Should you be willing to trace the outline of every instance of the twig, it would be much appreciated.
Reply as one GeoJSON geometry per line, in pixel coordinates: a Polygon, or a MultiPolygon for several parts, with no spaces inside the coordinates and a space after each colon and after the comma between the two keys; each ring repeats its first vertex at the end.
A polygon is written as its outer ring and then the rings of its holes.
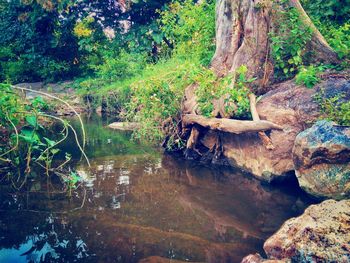
{"type": "Polygon", "coordinates": [[[66,122],[60,118],[55,116],[42,113],[41,114],[41,115],[47,117],[52,118],[58,120],[62,122],[66,125],[72,130],[75,137],[76,142],[79,149],[83,155],[86,160],[89,167],[91,167],[89,160],[83,149],[80,144],[77,133],[76,132],[72,125],[66,122]]]}
{"type": "Polygon", "coordinates": [[[10,160],[2,159],[1,157],[2,157],[17,149],[18,147],[19,142],[18,131],[16,127],[9,117],[8,114],[9,113],[6,113],[6,117],[10,123],[11,125],[14,129],[16,136],[16,145],[6,152],[0,155],[0,159],[1,160],[8,161],[6,162],[11,162],[10,160]]]}

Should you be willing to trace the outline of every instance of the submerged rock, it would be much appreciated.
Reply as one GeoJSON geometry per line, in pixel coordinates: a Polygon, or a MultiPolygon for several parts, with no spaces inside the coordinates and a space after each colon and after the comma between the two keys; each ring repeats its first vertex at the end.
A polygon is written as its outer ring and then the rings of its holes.
{"type": "Polygon", "coordinates": [[[328,197],[336,199],[340,199],[350,197],[350,127],[339,126],[332,122],[326,121],[318,121],[315,125],[299,134],[296,139],[293,150],[293,158],[297,176],[300,186],[308,193],[317,197],[328,197]]]}
{"type": "MultiPolygon", "coordinates": [[[[156,256],[153,256],[149,257],[139,260],[138,263],[184,263],[189,261],[183,261],[172,259],[156,256]]],[[[197,262],[193,262],[191,263],[195,263],[197,262]]],[[[198,261],[197,263],[199,263],[198,261]]]]}
{"type": "Polygon", "coordinates": [[[259,254],[252,254],[247,256],[240,262],[243,263],[289,263],[292,262],[288,259],[279,260],[273,259],[265,259],[259,254]]]}
{"type": "Polygon", "coordinates": [[[289,220],[284,223],[280,230],[267,240],[264,245],[264,249],[269,259],[282,259],[287,258],[295,262],[350,262],[350,200],[337,201],[333,200],[328,200],[318,205],[313,205],[306,209],[303,215],[289,220]]]}
{"type": "MultiPolygon", "coordinates": [[[[268,150],[263,144],[257,133],[232,134],[228,133],[220,133],[204,129],[201,129],[198,144],[195,149],[200,152],[199,159],[208,158],[208,153],[212,153],[213,149],[218,148],[216,144],[220,141],[220,155],[213,153],[211,161],[217,163],[229,163],[230,165],[242,168],[263,180],[270,181],[288,176],[294,169],[293,156],[292,151],[295,139],[297,135],[308,127],[309,123],[315,122],[320,115],[320,110],[318,105],[314,100],[314,96],[322,90],[324,96],[329,97],[341,94],[348,96],[350,93],[350,81],[345,78],[323,80],[315,89],[308,89],[305,87],[296,85],[293,80],[278,84],[269,92],[264,95],[257,103],[257,110],[261,119],[270,121],[283,127],[283,130],[273,130],[268,134],[274,146],[274,150],[268,150]],[[225,159],[225,162],[217,160],[218,156],[225,159]]],[[[186,92],[185,98],[182,111],[185,114],[192,114],[196,113],[196,105],[193,101],[195,98],[195,87],[191,85],[186,92]]]]}

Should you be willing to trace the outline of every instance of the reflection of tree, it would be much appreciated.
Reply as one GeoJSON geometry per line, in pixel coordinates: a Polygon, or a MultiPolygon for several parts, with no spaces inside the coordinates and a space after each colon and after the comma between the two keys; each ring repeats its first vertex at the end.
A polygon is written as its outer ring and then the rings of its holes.
{"type": "Polygon", "coordinates": [[[286,219],[301,214],[307,203],[305,203],[296,195],[283,193],[283,189],[263,186],[261,182],[239,171],[234,169],[215,166],[207,167],[189,162],[182,161],[169,155],[165,155],[162,160],[163,166],[178,181],[188,186],[182,194],[181,199],[184,205],[188,207],[193,207],[203,211],[214,221],[221,221],[221,225],[236,225],[235,229],[241,232],[250,233],[254,236],[267,237],[277,230],[286,219]]]}
{"type": "Polygon", "coordinates": [[[6,238],[0,240],[0,247],[3,249],[15,249],[18,251],[12,251],[13,254],[17,254],[18,257],[25,257],[27,262],[70,262],[74,260],[77,262],[87,262],[83,260],[90,256],[84,241],[87,237],[82,238],[75,233],[73,225],[64,223],[66,219],[61,216],[54,217],[53,215],[42,213],[28,213],[22,212],[19,217],[17,212],[8,212],[2,216],[1,232],[6,238]],[[13,223],[13,218],[16,218],[16,224],[13,223]]]}

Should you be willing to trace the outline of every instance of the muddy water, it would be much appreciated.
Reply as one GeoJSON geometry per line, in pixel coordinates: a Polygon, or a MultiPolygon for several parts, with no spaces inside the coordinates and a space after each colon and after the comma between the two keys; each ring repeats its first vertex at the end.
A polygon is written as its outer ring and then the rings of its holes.
{"type": "MultiPolygon", "coordinates": [[[[21,192],[14,192],[3,188],[0,193],[0,262],[137,262],[142,259],[153,256],[192,262],[239,262],[246,254],[258,252],[263,253],[262,248],[264,240],[277,230],[286,219],[301,214],[310,201],[294,187],[264,186],[258,181],[236,170],[205,166],[186,162],[181,158],[165,154],[161,150],[131,142],[129,133],[108,130],[104,125],[109,121],[94,117],[85,119],[88,136],[87,152],[91,159],[92,169],[88,168],[83,162],[79,162],[74,168],[85,178],[84,187],[80,187],[70,199],[58,191],[48,194],[40,183],[34,182],[21,192]]],[[[75,154],[77,150],[70,141],[61,147],[75,154]]]]}

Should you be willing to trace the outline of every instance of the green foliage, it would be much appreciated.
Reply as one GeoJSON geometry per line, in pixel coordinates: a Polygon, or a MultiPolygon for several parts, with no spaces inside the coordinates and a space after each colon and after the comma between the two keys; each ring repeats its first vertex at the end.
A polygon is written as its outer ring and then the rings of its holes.
{"type": "Polygon", "coordinates": [[[324,22],[322,23],[318,21],[315,21],[319,29],[327,41],[336,52],[343,61],[346,62],[345,59],[350,59],[350,23],[346,23],[342,25],[340,25],[328,22],[328,23],[324,22]]]}
{"type": "Polygon", "coordinates": [[[198,103],[199,109],[201,114],[207,117],[211,117],[214,110],[213,99],[219,99],[221,94],[221,90],[224,86],[229,85],[229,79],[222,79],[218,78],[214,72],[210,70],[203,67],[199,73],[195,76],[195,80],[198,85],[196,92],[198,103]]]}
{"type": "Polygon", "coordinates": [[[299,70],[299,72],[296,76],[296,82],[298,85],[302,84],[306,86],[307,88],[311,88],[315,85],[320,81],[320,79],[318,75],[321,72],[325,69],[325,66],[317,66],[311,65],[307,67],[302,66],[299,70]]]}
{"type": "Polygon", "coordinates": [[[329,0],[325,1],[317,0],[309,1],[311,0],[302,0],[301,2],[304,8],[313,21],[316,26],[327,41],[333,49],[337,52],[339,56],[343,61],[344,66],[346,67],[348,62],[344,59],[350,59],[350,26],[349,22],[350,16],[350,0],[337,1],[335,0],[329,0]]]}
{"type": "Polygon", "coordinates": [[[202,69],[202,72],[195,77],[196,82],[199,86],[196,92],[198,99],[199,109],[202,115],[209,117],[213,117],[213,112],[214,108],[213,101],[224,97],[225,113],[229,116],[234,116],[235,118],[246,119],[250,118],[250,105],[248,96],[251,92],[247,84],[251,83],[254,79],[246,80],[247,66],[242,66],[237,69],[236,76],[229,76],[224,78],[220,78],[215,75],[215,73],[208,69],[202,69]],[[236,82],[232,85],[233,80],[236,82]]]}
{"type": "MultiPolygon", "coordinates": [[[[202,66],[208,64],[214,52],[215,18],[215,3],[210,1],[197,4],[191,1],[175,1],[158,12],[158,24],[150,23],[146,26],[131,30],[126,34],[121,36],[122,39],[115,39],[110,43],[113,48],[102,51],[103,63],[94,67],[97,78],[86,79],[76,83],[77,90],[97,106],[102,102],[109,104],[109,99],[113,99],[110,104],[117,105],[116,109],[124,114],[127,119],[141,123],[141,129],[134,132],[134,138],[154,142],[158,142],[163,139],[165,135],[175,133],[182,99],[185,87],[196,81],[196,75],[203,70],[202,66]],[[143,31],[143,36],[140,40],[138,34],[143,31]],[[148,49],[150,40],[152,44],[152,50],[148,49]]],[[[168,139],[168,144],[182,145],[181,140],[175,135],[168,139]]]]}
{"type": "Polygon", "coordinates": [[[192,72],[196,70],[196,65],[187,61],[172,60],[164,63],[161,62],[145,70],[141,79],[131,84],[131,90],[132,96],[127,108],[128,112],[128,118],[141,124],[141,128],[134,133],[135,139],[142,139],[151,142],[156,142],[162,140],[166,132],[165,127],[169,130],[174,131],[177,125],[176,120],[180,112],[180,108],[184,90],[193,81],[191,77],[192,72]]]}
{"type": "Polygon", "coordinates": [[[35,81],[43,79],[50,80],[64,79],[78,73],[78,68],[75,62],[78,57],[78,51],[75,38],[72,34],[72,22],[71,17],[61,20],[60,16],[65,14],[64,10],[68,6],[67,1],[60,1],[60,4],[53,1],[45,1],[42,5],[40,1],[4,1],[0,3],[1,10],[0,15],[0,81],[16,82],[31,81],[35,81]]]}
{"type": "Polygon", "coordinates": [[[307,43],[311,40],[312,34],[312,30],[304,24],[303,20],[300,19],[298,11],[294,7],[290,7],[285,1],[282,1],[283,10],[279,8],[276,12],[276,17],[275,22],[278,26],[277,32],[271,32],[270,35],[272,56],[274,60],[275,70],[276,76],[279,76],[283,78],[289,78],[293,76],[297,73],[299,67],[305,63],[305,51],[307,43]]]}
{"type": "Polygon", "coordinates": [[[98,77],[107,82],[111,83],[119,80],[132,78],[141,72],[144,68],[146,66],[145,55],[141,54],[134,54],[136,53],[129,54],[123,50],[115,57],[105,56],[104,63],[95,67],[96,72],[98,77]]]}
{"type": "MultiPolygon", "coordinates": [[[[43,113],[42,111],[48,109],[48,105],[40,96],[30,101],[26,100],[9,85],[0,83],[0,171],[4,168],[9,171],[11,169],[11,174],[19,178],[8,177],[9,179],[16,188],[21,188],[27,181],[28,176],[29,177],[41,180],[36,177],[37,173],[33,172],[34,168],[42,168],[48,179],[53,173],[60,172],[56,174],[61,176],[65,165],[70,161],[71,157],[69,153],[65,153],[65,161],[59,163],[56,157],[55,163],[57,167],[53,167],[55,157],[59,154],[60,150],[57,146],[67,138],[68,130],[68,125],[62,120],[64,124],[64,128],[56,134],[51,134],[47,128],[47,124],[49,115],[43,113]]],[[[55,116],[54,119],[59,119],[55,116]]]]}
{"type": "Polygon", "coordinates": [[[71,171],[69,175],[65,177],[64,178],[63,180],[66,184],[68,189],[68,195],[70,196],[72,195],[72,191],[76,189],[79,183],[82,182],[82,178],[81,177],[77,172],[73,171],[71,171]]]}
{"type": "Polygon", "coordinates": [[[185,0],[183,3],[179,1],[174,1],[162,11],[159,21],[161,31],[171,44],[175,46],[174,55],[188,59],[190,55],[204,65],[208,65],[215,50],[215,44],[214,40],[215,36],[215,5],[214,1],[204,1],[200,4],[195,4],[190,0],[185,0]]]}
{"type": "Polygon", "coordinates": [[[342,94],[327,98],[323,89],[319,93],[314,96],[314,100],[319,104],[322,114],[322,119],[325,119],[336,122],[340,125],[344,125],[349,126],[350,124],[350,101],[343,100],[346,96],[346,94],[342,94]]]}
{"type": "Polygon", "coordinates": [[[324,22],[329,21],[336,22],[334,23],[342,24],[350,19],[350,0],[326,0],[328,1],[320,0],[300,0],[303,6],[311,17],[316,18],[324,22]]]}

